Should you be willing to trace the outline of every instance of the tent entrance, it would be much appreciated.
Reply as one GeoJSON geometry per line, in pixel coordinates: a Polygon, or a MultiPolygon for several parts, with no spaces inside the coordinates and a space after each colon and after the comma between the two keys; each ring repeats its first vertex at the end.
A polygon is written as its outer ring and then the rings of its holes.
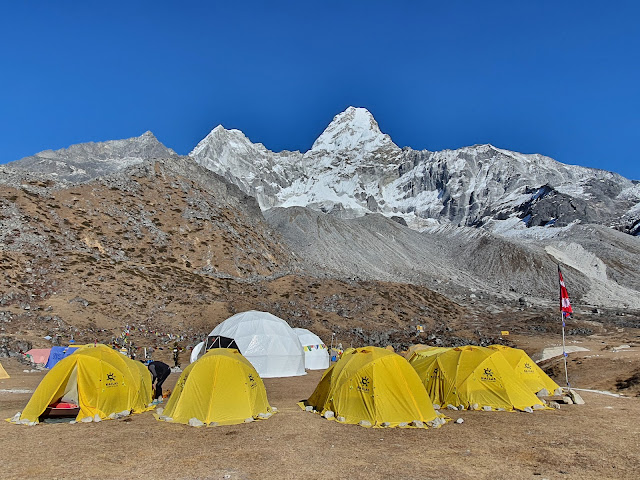
{"type": "Polygon", "coordinates": [[[76,364],[68,378],[61,397],[50,403],[40,417],[40,421],[51,418],[56,418],[77,417],[80,410],[78,396],[77,366],[76,364]]]}
{"type": "Polygon", "coordinates": [[[205,348],[208,352],[208,350],[214,348],[226,348],[239,349],[234,339],[227,337],[217,335],[219,336],[208,336],[206,340],[205,348]]]}

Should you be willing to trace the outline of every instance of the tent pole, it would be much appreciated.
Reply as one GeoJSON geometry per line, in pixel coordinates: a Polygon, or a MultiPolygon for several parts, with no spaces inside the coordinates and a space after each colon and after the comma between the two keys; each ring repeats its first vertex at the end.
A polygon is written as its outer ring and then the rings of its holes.
{"type": "Polygon", "coordinates": [[[564,364],[565,376],[566,384],[569,391],[570,391],[570,384],[568,379],[567,362],[567,355],[565,347],[565,317],[564,312],[561,312],[562,318],[562,334],[563,356],[564,364]]]}

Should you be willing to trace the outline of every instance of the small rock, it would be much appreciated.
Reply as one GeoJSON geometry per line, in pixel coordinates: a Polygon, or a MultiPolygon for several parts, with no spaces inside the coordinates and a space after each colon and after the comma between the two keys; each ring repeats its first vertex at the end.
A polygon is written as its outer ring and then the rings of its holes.
{"type": "Polygon", "coordinates": [[[408,425],[408,423],[406,422],[402,422],[397,426],[402,427],[407,427],[408,425]]]}
{"type": "Polygon", "coordinates": [[[424,426],[425,426],[423,422],[419,420],[415,420],[411,422],[411,426],[418,428],[424,428],[424,426]]]}
{"type": "Polygon", "coordinates": [[[93,421],[96,422],[100,422],[102,420],[99,414],[95,414],[93,421]]]}
{"type": "Polygon", "coordinates": [[[390,427],[391,423],[390,425],[390,422],[384,422],[380,425],[385,428],[387,427],[390,427]]]}
{"type": "Polygon", "coordinates": [[[271,407],[272,412],[275,413],[279,410],[278,409],[277,407],[271,407]]]}
{"type": "Polygon", "coordinates": [[[218,422],[211,422],[210,421],[209,426],[213,427],[218,426],[218,422]]]}
{"type": "Polygon", "coordinates": [[[345,417],[342,416],[338,416],[337,419],[338,422],[344,423],[346,421],[345,417]]]}
{"type": "Polygon", "coordinates": [[[506,409],[502,407],[500,407],[495,410],[502,412],[506,411],[506,409]]]}
{"type": "Polygon", "coordinates": [[[537,393],[536,395],[539,397],[544,397],[549,396],[549,393],[547,389],[545,388],[544,388],[538,392],[537,393]]]}
{"type": "Polygon", "coordinates": [[[156,412],[158,415],[162,415],[164,410],[164,408],[160,407],[159,406],[156,410],[156,412]]]}
{"type": "Polygon", "coordinates": [[[314,407],[309,405],[305,407],[305,409],[307,412],[315,410],[314,409],[314,407]]]}
{"type": "Polygon", "coordinates": [[[463,418],[459,418],[454,422],[457,424],[462,424],[464,422],[463,418]]]}
{"type": "Polygon", "coordinates": [[[473,403],[475,404],[470,405],[470,410],[477,410],[479,409],[479,405],[477,403],[473,403]]]}
{"type": "Polygon", "coordinates": [[[483,406],[482,409],[484,411],[492,411],[492,408],[489,406],[483,406]]]}
{"type": "Polygon", "coordinates": [[[560,404],[558,402],[552,401],[549,404],[549,406],[555,409],[560,409],[560,404]]]}
{"type": "Polygon", "coordinates": [[[573,402],[569,396],[564,396],[562,400],[564,404],[572,405],[573,403],[573,402]]]}
{"type": "Polygon", "coordinates": [[[458,410],[460,411],[464,411],[466,408],[465,406],[461,404],[461,405],[458,406],[458,410]]]}
{"type": "Polygon", "coordinates": [[[539,404],[535,404],[534,406],[533,404],[533,409],[536,410],[541,410],[545,408],[544,405],[539,404]]]}
{"type": "MultiPolygon", "coordinates": [[[[193,417],[189,420],[188,424],[193,427],[200,427],[204,425],[204,423],[195,417],[193,417]]],[[[246,420],[245,421],[246,423],[246,420]]]]}
{"type": "Polygon", "coordinates": [[[581,405],[585,404],[585,403],[581,396],[576,392],[570,389],[569,394],[570,398],[572,399],[573,403],[577,405],[581,405]]]}
{"type": "Polygon", "coordinates": [[[433,408],[436,410],[438,410],[442,407],[438,404],[433,404],[433,408]]]}
{"type": "Polygon", "coordinates": [[[250,423],[255,421],[254,418],[250,417],[244,420],[244,423],[250,423]]]}
{"type": "Polygon", "coordinates": [[[73,420],[68,423],[70,424],[74,424],[78,423],[74,420],[73,420]]]}
{"type": "Polygon", "coordinates": [[[272,415],[273,414],[268,412],[266,413],[261,413],[257,416],[261,419],[267,419],[271,417],[272,415]]]}
{"type": "Polygon", "coordinates": [[[334,416],[334,412],[329,410],[328,410],[324,412],[323,417],[327,419],[335,417],[334,416]]]}
{"type": "Polygon", "coordinates": [[[525,407],[523,411],[527,413],[533,413],[533,409],[530,407],[525,407]]]}
{"type": "Polygon", "coordinates": [[[458,409],[458,408],[451,404],[448,404],[446,408],[449,410],[453,410],[457,411],[458,409]]]}
{"type": "Polygon", "coordinates": [[[93,417],[85,417],[80,421],[83,423],[89,423],[93,421],[93,417]]]}
{"type": "Polygon", "coordinates": [[[371,425],[371,423],[367,420],[361,420],[359,423],[360,426],[366,427],[370,427],[371,425]]]}

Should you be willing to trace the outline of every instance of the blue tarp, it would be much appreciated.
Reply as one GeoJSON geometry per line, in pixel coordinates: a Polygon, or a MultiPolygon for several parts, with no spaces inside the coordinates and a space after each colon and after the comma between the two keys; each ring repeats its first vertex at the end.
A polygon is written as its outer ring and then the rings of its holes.
{"type": "Polygon", "coordinates": [[[51,348],[51,351],[45,368],[52,368],[57,362],[73,353],[79,347],[63,347],[55,346],[51,348]]]}

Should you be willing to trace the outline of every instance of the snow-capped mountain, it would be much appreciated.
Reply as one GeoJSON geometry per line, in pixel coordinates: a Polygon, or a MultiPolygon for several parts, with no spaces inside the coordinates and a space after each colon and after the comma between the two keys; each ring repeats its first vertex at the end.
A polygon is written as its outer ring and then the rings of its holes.
{"type": "Polygon", "coordinates": [[[227,130],[218,125],[189,155],[198,163],[222,175],[259,200],[261,208],[305,206],[351,218],[372,212],[403,217],[410,226],[419,230],[434,224],[450,224],[464,226],[482,226],[496,232],[539,226],[562,226],[575,222],[607,224],[637,235],[640,192],[637,183],[611,172],[563,164],[543,155],[527,155],[485,145],[433,152],[397,147],[389,136],[381,132],[376,121],[366,109],[351,107],[338,114],[306,153],[294,152],[272,152],[260,144],[254,144],[238,130],[227,130]]]}

